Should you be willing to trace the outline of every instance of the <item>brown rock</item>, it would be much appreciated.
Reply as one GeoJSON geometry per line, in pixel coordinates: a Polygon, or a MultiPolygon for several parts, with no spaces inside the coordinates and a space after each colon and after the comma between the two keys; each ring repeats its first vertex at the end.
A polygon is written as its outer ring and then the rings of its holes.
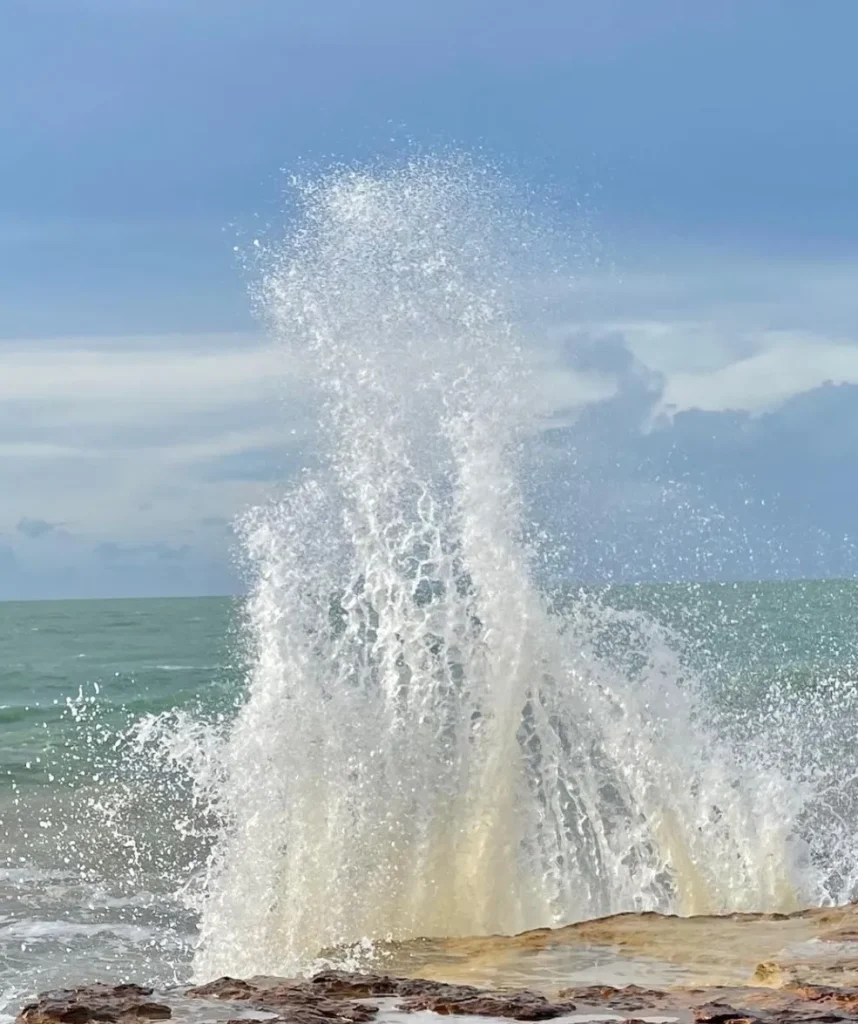
{"type": "Polygon", "coordinates": [[[547,1020],[573,1012],[576,1006],[569,1002],[551,1002],[543,996],[528,991],[487,993],[475,993],[466,989],[462,992],[460,987],[452,987],[450,992],[410,996],[399,1005],[399,1009],[409,1012],[417,1010],[429,1010],[441,1014],[472,1015],[487,1016],[527,1021],[547,1020]]]}
{"type": "Polygon", "coordinates": [[[320,1022],[334,1020],[352,1021],[356,1024],[363,1024],[373,1019],[379,1009],[375,1005],[331,998],[309,991],[283,984],[266,991],[262,1000],[254,999],[253,1004],[263,1009],[279,1013],[286,1021],[320,1022]]]}
{"type": "Polygon", "coordinates": [[[40,995],[36,1001],[25,1006],[17,1018],[17,1024],[87,1024],[91,1022],[128,1022],[140,1020],[163,1020],[171,1017],[171,1010],[167,1005],[150,1000],[151,989],[132,984],[124,984],[119,986],[96,985],[50,992],[40,995]]]}
{"type": "Polygon", "coordinates": [[[225,1000],[240,1000],[249,999],[258,989],[246,981],[225,976],[209,983],[189,989],[186,994],[191,997],[224,999],[225,1000]]]}
{"type": "Polygon", "coordinates": [[[543,996],[528,991],[508,992],[490,992],[466,985],[455,985],[423,979],[394,978],[386,975],[357,974],[335,971],[328,971],[314,976],[310,983],[314,989],[339,997],[359,998],[382,997],[395,995],[403,998],[398,1008],[404,1011],[429,1010],[441,1014],[455,1014],[489,1016],[526,1020],[546,1020],[571,1012],[575,1006],[568,1002],[552,1003],[543,996]]]}
{"type": "Polygon", "coordinates": [[[725,1003],[711,1002],[696,1008],[694,1012],[695,1021],[699,1024],[729,1024],[733,1022],[737,1024],[762,1024],[762,1018],[758,1015],[745,1010],[739,1010],[725,1003]]]}
{"type": "Polygon", "coordinates": [[[272,979],[248,981],[226,978],[189,990],[191,996],[241,1001],[260,1009],[278,1014],[278,1019],[294,1024],[320,1024],[324,1021],[343,1020],[358,1024],[367,1024],[378,1012],[378,1006],[354,1001],[372,998],[397,996],[402,999],[399,1008],[406,1012],[429,1010],[441,1014],[492,1016],[520,1020],[546,1020],[571,1012],[575,1005],[568,1001],[552,1002],[543,996],[529,991],[492,992],[465,985],[454,985],[423,979],[394,978],[386,975],[326,971],[318,974],[308,981],[272,979]]]}
{"type": "Polygon", "coordinates": [[[309,983],[313,991],[340,998],[351,998],[358,999],[398,995],[400,980],[385,975],[357,973],[333,970],[328,970],[314,975],[309,983]]]}
{"type": "Polygon", "coordinates": [[[348,979],[363,977],[344,975],[320,983],[275,979],[253,982],[225,977],[208,984],[190,989],[187,994],[193,997],[246,1002],[257,1009],[278,1014],[278,1018],[269,1023],[286,1022],[290,1024],[322,1024],[329,1021],[344,1021],[361,1024],[371,1021],[378,1011],[378,1006],[334,998],[329,993],[336,992],[360,992],[360,998],[370,994],[370,984],[356,981],[349,988],[348,979]]]}
{"type": "Polygon", "coordinates": [[[399,1007],[402,1011],[430,1010],[438,1014],[465,1014],[486,1017],[507,1017],[516,1020],[548,1020],[570,1012],[575,1008],[568,1002],[551,1002],[543,995],[528,991],[508,992],[492,992],[469,985],[450,985],[440,981],[430,981],[424,978],[392,978],[387,975],[369,974],[351,974],[341,971],[327,971],[315,976],[310,983],[314,989],[342,997],[346,996],[355,999],[395,995],[402,997],[399,1007]]]}
{"type": "Polygon", "coordinates": [[[647,989],[635,985],[631,985],[621,988],[594,985],[567,988],[560,991],[559,995],[561,999],[603,1007],[624,1012],[634,1012],[658,1008],[670,998],[664,991],[647,989]]]}
{"type": "Polygon", "coordinates": [[[811,1003],[831,1003],[852,1013],[858,1011],[858,989],[850,987],[836,987],[804,984],[794,984],[789,986],[789,992],[796,999],[811,1003]]]}
{"type": "Polygon", "coordinates": [[[493,993],[469,985],[438,982],[425,979],[400,979],[397,988],[397,994],[403,997],[441,998],[456,1001],[472,998],[493,993]]]}

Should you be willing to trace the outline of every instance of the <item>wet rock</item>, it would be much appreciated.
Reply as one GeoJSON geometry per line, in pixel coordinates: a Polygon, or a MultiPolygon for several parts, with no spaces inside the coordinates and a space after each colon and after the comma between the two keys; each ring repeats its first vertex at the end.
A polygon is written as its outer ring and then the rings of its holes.
{"type": "Polygon", "coordinates": [[[469,985],[438,982],[425,979],[400,979],[397,988],[397,994],[403,997],[442,998],[455,1001],[465,1000],[487,994],[485,989],[480,989],[469,985]]]}
{"type": "Polygon", "coordinates": [[[321,996],[312,992],[290,989],[285,986],[266,994],[266,1000],[263,1008],[278,1012],[282,1019],[291,1022],[306,1022],[310,1023],[328,1021],[348,1021],[354,1024],[365,1024],[373,1019],[378,1011],[378,1007],[372,1004],[355,1002],[321,996]]]}
{"type": "Polygon", "coordinates": [[[182,993],[167,993],[163,1002],[153,1000],[151,990],[130,984],[113,987],[100,985],[47,993],[23,1009],[16,1024],[137,1024],[171,1017],[169,999],[181,1024],[188,1009],[188,995],[200,1001],[199,1011],[188,1015],[184,1023],[228,1020],[225,1024],[375,1024],[380,1009],[372,1000],[386,1000],[386,1008],[406,1013],[428,1011],[438,1014],[529,1021],[548,1020],[573,1013],[623,1015],[623,1024],[640,1024],[640,1018],[656,1016],[694,1024],[858,1024],[858,987],[804,983],[784,971],[774,962],[761,963],[751,985],[692,987],[663,990],[631,986],[592,985],[564,989],[556,998],[527,990],[501,990],[381,974],[326,971],[307,979],[260,977],[245,980],[225,977],[182,993]],[[213,1004],[235,1004],[233,1012],[213,1004]]]}
{"type": "Polygon", "coordinates": [[[246,981],[225,976],[208,983],[191,988],[186,992],[188,996],[199,998],[214,998],[228,1000],[241,1000],[250,999],[258,989],[246,981]]]}
{"type": "Polygon", "coordinates": [[[406,998],[399,1006],[402,1011],[429,1010],[439,1014],[474,1015],[528,1021],[547,1020],[573,1012],[576,1006],[569,1002],[551,1002],[543,996],[529,991],[486,993],[452,990],[444,993],[429,993],[406,998]]]}
{"type": "Polygon", "coordinates": [[[696,1008],[694,1012],[694,1018],[697,1024],[746,1024],[762,1024],[763,1019],[757,1014],[744,1010],[736,1009],[726,1003],[712,1002],[696,1008]]]}
{"type": "Polygon", "coordinates": [[[632,985],[621,988],[605,985],[574,987],[563,989],[559,992],[559,998],[624,1012],[636,1012],[660,1007],[669,998],[667,994],[659,990],[654,990],[632,985]]]}
{"type": "Polygon", "coordinates": [[[53,991],[40,995],[37,1000],[25,1006],[17,1017],[17,1024],[87,1024],[91,1022],[127,1022],[143,1020],[163,1020],[171,1017],[170,1007],[163,1003],[151,1000],[152,989],[130,984],[111,986],[97,984],[73,989],[53,991]]]}
{"type": "Polygon", "coordinates": [[[793,997],[804,1002],[814,1004],[823,1003],[832,1004],[852,1015],[858,1013],[858,989],[851,987],[836,987],[802,984],[792,984],[788,986],[788,990],[793,997]]]}
{"type": "Polygon", "coordinates": [[[358,999],[383,997],[397,995],[402,979],[396,979],[385,975],[350,972],[334,970],[329,970],[313,975],[309,983],[313,990],[332,997],[358,999]]]}
{"type": "Polygon", "coordinates": [[[569,1002],[553,1003],[541,995],[527,991],[505,992],[488,992],[469,985],[455,985],[423,979],[394,978],[386,975],[363,974],[329,971],[314,976],[310,983],[313,988],[334,996],[360,999],[396,996],[402,998],[397,1008],[406,1012],[429,1010],[441,1014],[479,1015],[520,1020],[546,1020],[571,1012],[575,1007],[569,1002]]]}
{"type": "Polygon", "coordinates": [[[322,1024],[329,1021],[346,1021],[355,1024],[365,1024],[373,1019],[378,1011],[378,1006],[331,997],[333,993],[360,992],[359,999],[371,994],[368,983],[362,986],[355,980],[350,990],[345,979],[361,977],[343,975],[342,979],[330,979],[329,984],[277,979],[256,979],[249,981],[225,977],[208,984],[190,989],[186,994],[192,997],[246,1002],[256,1009],[278,1014],[268,1024],[276,1024],[280,1021],[290,1024],[322,1024]]]}
{"type": "Polygon", "coordinates": [[[277,979],[242,980],[226,978],[190,990],[188,994],[195,997],[242,1001],[256,1008],[277,1013],[279,1017],[295,1024],[317,1024],[322,1021],[337,1019],[362,1024],[372,1019],[378,1011],[377,1006],[357,1001],[375,998],[400,997],[399,1009],[405,1012],[429,1010],[439,1014],[477,1015],[528,1021],[547,1020],[572,1012],[575,1005],[568,1001],[552,1002],[542,995],[527,991],[493,992],[466,985],[455,985],[423,979],[397,978],[379,974],[364,974],[325,970],[307,981],[292,981],[277,979]]]}

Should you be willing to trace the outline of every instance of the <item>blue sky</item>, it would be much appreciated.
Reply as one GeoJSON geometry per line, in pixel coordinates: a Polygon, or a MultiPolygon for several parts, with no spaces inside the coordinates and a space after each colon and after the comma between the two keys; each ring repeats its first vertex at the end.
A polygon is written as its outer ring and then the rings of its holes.
{"type": "Polygon", "coordinates": [[[213,593],[235,589],[229,523],[246,505],[266,499],[289,474],[295,435],[305,421],[299,373],[269,348],[253,318],[233,246],[262,226],[280,223],[284,170],[403,151],[405,145],[481,149],[570,209],[583,202],[602,262],[583,265],[566,317],[548,331],[557,410],[570,406],[574,372],[600,381],[574,426],[560,421],[548,432],[558,482],[546,514],[560,529],[584,528],[597,515],[614,532],[582,539],[574,572],[643,578],[652,572],[743,575],[852,573],[858,473],[858,136],[855,127],[857,6],[850,0],[692,3],[682,0],[435,0],[433,4],[383,0],[6,0],[0,38],[0,597],[213,593]],[[681,497],[662,484],[682,480],[681,497]]]}

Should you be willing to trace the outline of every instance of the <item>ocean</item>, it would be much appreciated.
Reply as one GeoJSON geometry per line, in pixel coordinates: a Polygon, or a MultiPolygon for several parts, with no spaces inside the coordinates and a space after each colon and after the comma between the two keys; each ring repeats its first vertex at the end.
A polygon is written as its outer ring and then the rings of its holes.
{"type": "MultiPolygon", "coordinates": [[[[114,746],[142,723],[179,708],[208,723],[232,715],[245,696],[249,654],[241,636],[246,612],[238,599],[191,599],[7,603],[0,606],[0,771],[3,777],[0,843],[0,984],[6,1012],[13,1013],[26,995],[74,980],[136,980],[164,985],[189,978],[198,937],[197,914],[181,896],[192,862],[207,855],[207,829],[198,822],[195,838],[169,827],[189,813],[176,780],[141,774],[127,743],[114,746]],[[97,795],[98,810],[87,804],[99,790],[112,787],[123,801],[133,796],[140,804],[131,815],[139,832],[129,827],[129,807],[117,821],[107,793],[97,795]],[[158,837],[159,849],[152,849],[144,834],[149,827],[158,837]]],[[[849,684],[858,677],[858,582],[793,582],[619,587],[602,593],[602,601],[618,609],[638,608],[676,632],[695,667],[723,705],[744,704],[751,721],[774,683],[778,692],[805,693],[849,684]]],[[[568,590],[562,602],[568,611],[581,597],[568,590]]]]}
{"type": "MultiPolygon", "coordinates": [[[[3,603],[0,607],[0,851],[0,986],[5,1010],[12,1012],[23,995],[73,979],[152,977],[164,980],[187,970],[195,923],[175,900],[175,872],[150,863],[129,875],[124,833],[111,830],[106,810],[94,815],[89,805],[112,745],[138,721],[174,708],[212,709],[233,703],[241,692],[245,672],[240,645],[231,643],[237,621],[236,602],[226,599],[3,603]]],[[[164,799],[164,793],[140,784],[141,830],[147,827],[146,799],[164,799]]],[[[125,796],[131,783],[114,775],[107,784],[125,796]]]]}
{"type": "MultiPolygon", "coordinates": [[[[625,963],[615,924],[588,927],[600,949],[580,944],[555,961],[549,936],[527,970],[494,954],[517,945],[500,937],[636,912],[692,917],[826,907],[858,898],[858,683],[855,582],[730,583],[581,589],[559,585],[579,542],[574,527],[603,531],[603,553],[617,540],[613,514],[584,525],[556,483],[531,342],[560,277],[535,211],[485,167],[456,156],[419,158],[388,168],[341,168],[316,181],[297,183],[294,230],[269,253],[260,245],[256,300],[289,364],[313,367],[307,398],[315,410],[312,454],[278,493],[237,521],[249,590],[245,599],[0,605],[0,871],[0,992],[8,1014],[36,990],[86,981],[127,979],[167,986],[190,978],[294,976],[324,965],[429,971],[466,954],[491,983],[527,982],[539,968],[564,980],[664,982],[673,967],[625,963]],[[532,293],[538,282],[550,283],[544,302],[532,293]]],[[[654,552],[689,544],[653,483],[659,514],[633,506],[659,535],[654,552]]],[[[716,568],[720,546],[701,533],[701,564],[716,568]]],[[[605,500],[622,505],[626,493],[611,480],[605,500]]],[[[702,932],[698,960],[707,970],[708,932],[702,932]]],[[[650,937],[633,917],[645,958],[650,937]]]]}

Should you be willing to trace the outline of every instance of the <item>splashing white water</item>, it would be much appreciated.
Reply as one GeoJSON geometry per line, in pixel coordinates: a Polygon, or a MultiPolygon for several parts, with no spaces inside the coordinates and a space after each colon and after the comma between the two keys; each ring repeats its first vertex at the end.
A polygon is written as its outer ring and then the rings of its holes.
{"type": "Polygon", "coordinates": [[[517,470],[519,441],[529,426],[530,384],[515,306],[537,233],[494,177],[464,160],[419,160],[390,171],[337,173],[302,190],[302,221],[265,276],[259,298],[280,339],[310,361],[321,405],[319,469],[304,476],[284,499],[247,517],[243,534],[257,574],[248,614],[256,655],[247,696],[221,753],[214,798],[224,823],[205,878],[197,975],[292,972],[327,947],[369,938],[505,933],[618,911],[652,909],[685,913],[750,909],[788,909],[814,897],[799,870],[799,844],[790,841],[802,796],[775,767],[749,769],[707,725],[706,715],[665,634],[642,617],[581,602],[569,617],[552,615],[532,574],[517,470]]]}

